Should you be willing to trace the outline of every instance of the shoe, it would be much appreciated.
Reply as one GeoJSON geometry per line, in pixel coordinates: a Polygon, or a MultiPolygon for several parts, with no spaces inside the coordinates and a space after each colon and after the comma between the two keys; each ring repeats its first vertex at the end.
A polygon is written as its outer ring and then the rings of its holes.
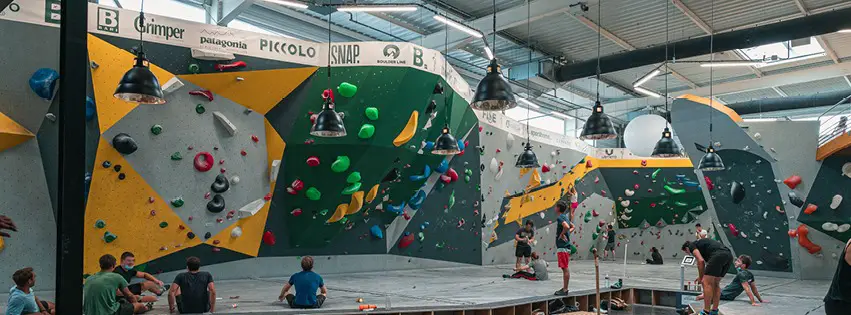
{"type": "Polygon", "coordinates": [[[564,289],[560,289],[554,293],[554,295],[559,296],[567,296],[569,293],[569,289],[568,291],[562,290],[564,289]]]}
{"type": "Polygon", "coordinates": [[[719,315],[719,310],[717,309],[713,310],[712,309],[709,313],[709,315],[719,315]]]}
{"type": "Polygon", "coordinates": [[[510,278],[510,275],[506,274],[503,274],[502,277],[508,279],[506,278],[510,278]]]}
{"type": "Polygon", "coordinates": [[[161,287],[161,291],[159,294],[155,294],[159,297],[166,293],[170,289],[170,285],[168,284],[165,285],[161,287]]]}
{"type": "Polygon", "coordinates": [[[709,315],[710,313],[710,312],[705,310],[701,310],[699,314],[700,315],[709,315]]]}

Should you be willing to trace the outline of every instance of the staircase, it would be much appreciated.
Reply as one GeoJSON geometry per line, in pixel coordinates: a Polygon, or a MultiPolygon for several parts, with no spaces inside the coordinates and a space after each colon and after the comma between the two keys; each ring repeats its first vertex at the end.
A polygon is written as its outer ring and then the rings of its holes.
{"type": "Polygon", "coordinates": [[[816,156],[817,160],[823,160],[828,157],[847,148],[851,147],[851,102],[851,95],[850,95],[831,107],[819,116],[820,125],[820,129],[818,141],[818,148],[816,156]]]}

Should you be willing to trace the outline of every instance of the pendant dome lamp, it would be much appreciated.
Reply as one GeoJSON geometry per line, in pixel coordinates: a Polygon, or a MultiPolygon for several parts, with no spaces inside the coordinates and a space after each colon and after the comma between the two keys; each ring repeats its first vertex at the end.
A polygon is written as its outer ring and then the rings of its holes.
{"type": "MultiPolygon", "coordinates": [[[[451,133],[449,126],[449,122],[451,114],[451,103],[452,97],[450,92],[445,92],[445,100],[444,111],[445,119],[445,124],[441,131],[441,133],[435,141],[435,145],[431,152],[432,154],[439,155],[455,155],[461,152],[458,142],[454,136],[451,133]]],[[[444,80],[448,80],[448,63],[447,59],[448,47],[448,24],[445,24],[445,30],[446,34],[445,38],[444,55],[443,54],[444,63],[443,74],[444,80]]]]}
{"type": "MultiPolygon", "coordinates": [[[[517,103],[509,82],[505,78],[500,71],[501,69],[495,55],[490,62],[487,73],[477,86],[473,99],[470,105],[474,110],[489,111],[504,111],[516,107],[517,103]]],[[[496,1],[494,0],[493,25],[493,42],[491,51],[496,54],[495,42],[496,38],[496,1]]]]}
{"type": "Polygon", "coordinates": [[[162,89],[156,77],[149,68],[149,63],[145,56],[142,37],[144,28],[144,0],[141,4],[138,22],[139,36],[139,47],[135,51],[136,57],[134,58],[135,62],[132,68],[126,72],[120,81],[114,93],[114,97],[125,101],[144,104],[162,104],[166,103],[162,89]]]}
{"type": "MultiPolygon", "coordinates": [[[[713,97],[713,67],[709,67],[710,71],[710,95],[708,112],[709,110],[709,134],[710,142],[705,155],[700,160],[698,168],[702,171],[718,171],[726,169],[720,156],[714,151],[712,135],[713,128],[712,119],[714,108],[712,107],[713,97]]],[[[711,62],[714,62],[714,56],[713,52],[714,44],[714,30],[710,35],[710,54],[711,62]]],[[[712,0],[712,26],[714,29],[714,7],[715,1],[712,0]]]]}
{"type": "Polygon", "coordinates": [[[323,105],[322,110],[317,116],[310,130],[311,135],[319,137],[343,137],[347,135],[344,123],[342,118],[335,110],[333,92],[331,88],[331,72],[332,72],[330,59],[331,43],[331,17],[329,12],[328,17],[328,57],[327,74],[328,88],[323,105]]]}
{"type": "Polygon", "coordinates": [[[668,78],[667,74],[668,70],[668,56],[669,34],[669,5],[666,3],[666,33],[665,58],[665,99],[666,125],[662,133],[662,137],[655,145],[652,155],[654,157],[668,158],[681,156],[681,150],[678,144],[673,140],[671,132],[668,125],[671,119],[668,104],[669,100],[668,91],[668,78]]]}
{"type": "MultiPolygon", "coordinates": [[[[527,103],[527,113],[526,124],[527,140],[523,152],[519,155],[514,167],[519,168],[538,168],[539,166],[538,160],[536,155],[532,149],[530,138],[529,122],[530,114],[530,107],[527,103]]],[[[529,63],[527,63],[527,71],[532,70],[528,68],[531,66],[532,57],[531,37],[530,28],[530,18],[531,14],[530,9],[530,1],[527,0],[526,4],[527,8],[527,39],[529,54],[529,63]]],[[[529,89],[529,82],[527,79],[526,86],[526,94],[530,96],[529,89]]]]}
{"type": "Polygon", "coordinates": [[[597,50],[598,54],[597,59],[597,82],[596,101],[592,113],[586,121],[580,135],[580,139],[585,140],[605,140],[617,138],[617,132],[610,118],[604,113],[602,105],[599,99],[599,89],[601,73],[600,64],[601,38],[601,20],[602,0],[598,4],[598,16],[597,25],[598,41],[597,50]]]}

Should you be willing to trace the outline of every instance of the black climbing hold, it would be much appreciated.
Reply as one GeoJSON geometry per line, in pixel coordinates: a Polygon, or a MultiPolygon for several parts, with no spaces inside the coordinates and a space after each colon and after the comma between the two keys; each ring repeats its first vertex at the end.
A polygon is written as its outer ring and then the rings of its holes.
{"type": "Polygon", "coordinates": [[[102,163],[102,167],[107,168],[109,168],[111,166],[111,162],[109,161],[105,161],[102,163]]]}
{"type": "Polygon", "coordinates": [[[119,172],[120,172],[121,168],[122,168],[120,164],[117,164],[113,166],[114,171],[119,172]]]}
{"type": "Polygon", "coordinates": [[[433,94],[442,94],[444,93],[444,89],[441,83],[439,81],[435,86],[433,92],[433,94]]]}
{"type": "Polygon", "coordinates": [[[224,198],[220,195],[215,195],[207,204],[207,210],[213,213],[218,213],[222,212],[225,208],[225,202],[224,198]]]}
{"type": "Polygon", "coordinates": [[[123,173],[120,173],[118,176],[119,180],[124,180],[126,177],[127,176],[123,173]]]}
{"type": "Polygon", "coordinates": [[[189,232],[188,231],[187,236],[189,239],[193,239],[195,238],[195,234],[193,232],[189,232]]]}
{"type": "Polygon", "coordinates": [[[204,236],[205,240],[211,238],[212,236],[211,232],[206,232],[204,236]]]}
{"type": "Polygon", "coordinates": [[[389,182],[394,181],[400,178],[401,176],[400,172],[398,168],[394,168],[388,172],[384,177],[381,182],[383,183],[385,182],[389,182]]]}
{"type": "Polygon", "coordinates": [[[734,181],[731,187],[730,194],[732,198],[732,202],[735,204],[739,204],[745,197],[746,194],[744,186],[742,185],[738,182],[734,181]]]}
{"type": "Polygon", "coordinates": [[[214,182],[211,186],[211,190],[215,193],[222,193],[226,192],[229,188],[229,181],[227,177],[223,174],[218,174],[220,175],[217,175],[214,182]]]}
{"type": "Polygon", "coordinates": [[[707,149],[708,148],[700,144],[696,143],[694,143],[696,149],[701,152],[706,152],[707,149]]]}
{"type": "Polygon", "coordinates": [[[803,206],[804,202],[794,191],[790,191],[788,194],[789,202],[799,208],[803,206]]]}
{"type": "Polygon", "coordinates": [[[112,144],[115,149],[120,153],[126,155],[134,153],[138,148],[138,147],[134,139],[125,133],[118,133],[112,140],[112,144]]]}
{"type": "Polygon", "coordinates": [[[431,100],[425,111],[425,114],[428,115],[432,114],[436,109],[437,105],[435,101],[433,100],[431,100]]]}

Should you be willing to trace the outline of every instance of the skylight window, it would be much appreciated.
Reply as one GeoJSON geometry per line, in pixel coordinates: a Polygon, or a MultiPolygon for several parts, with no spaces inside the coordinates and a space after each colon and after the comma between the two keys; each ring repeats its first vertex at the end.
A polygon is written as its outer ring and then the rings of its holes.
{"type": "Polygon", "coordinates": [[[741,49],[740,52],[745,56],[754,61],[764,61],[764,64],[757,65],[757,67],[765,67],[815,58],[822,57],[826,55],[825,51],[814,37],[801,39],[770,44],[751,48],[741,49]]]}

